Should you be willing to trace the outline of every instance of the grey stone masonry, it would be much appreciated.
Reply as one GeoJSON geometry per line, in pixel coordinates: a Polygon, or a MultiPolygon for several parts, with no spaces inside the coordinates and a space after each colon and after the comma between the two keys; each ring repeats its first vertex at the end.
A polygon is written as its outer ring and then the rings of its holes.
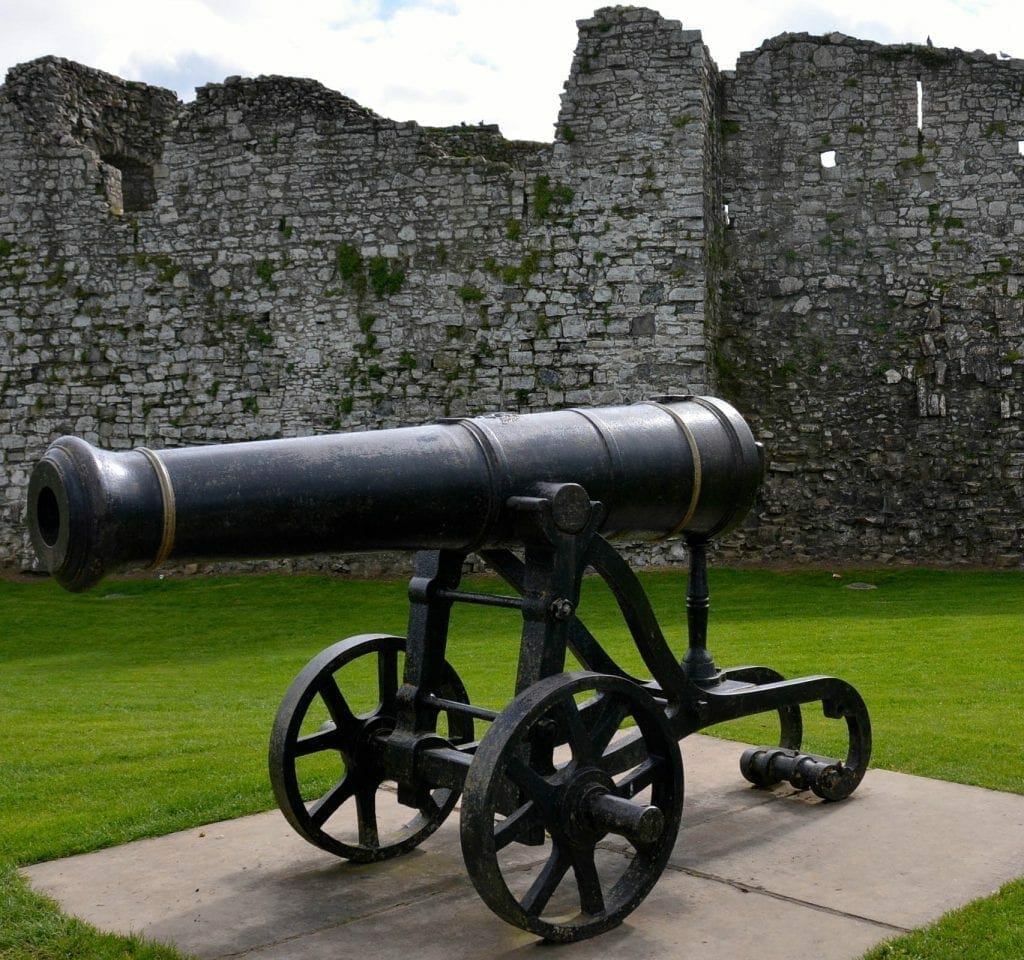
{"type": "Polygon", "coordinates": [[[752,417],[769,450],[770,472],[757,520],[758,553],[767,558],[843,562],[971,563],[1020,567],[1024,465],[1024,260],[1020,246],[1024,231],[1024,62],[921,46],[883,46],[836,34],[826,37],[784,35],[743,56],[724,86],[724,197],[735,220],[728,236],[716,365],[719,385],[752,417]]]}
{"type": "MultiPolygon", "coordinates": [[[[110,448],[218,442],[417,423],[448,415],[626,402],[661,393],[717,393],[736,403],[764,441],[769,474],[753,517],[721,550],[736,561],[974,563],[1020,567],[1024,450],[1020,385],[1024,369],[1023,63],[927,47],[888,47],[840,36],[783,35],[742,56],[735,72],[720,74],[698,32],[641,8],[613,7],[582,21],[551,144],[508,141],[492,126],[427,127],[385,119],[313,81],[280,77],[234,78],[200,88],[194,102],[51,56],[11,69],[0,92],[0,567],[32,567],[22,522],[28,472],[49,441],[68,432],[110,448]]],[[[671,547],[637,548],[636,559],[657,563],[671,547]]]]}

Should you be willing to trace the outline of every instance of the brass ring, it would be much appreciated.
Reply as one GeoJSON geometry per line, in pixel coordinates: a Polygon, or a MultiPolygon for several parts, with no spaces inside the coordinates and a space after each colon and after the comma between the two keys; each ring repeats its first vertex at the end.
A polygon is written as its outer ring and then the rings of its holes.
{"type": "Polygon", "coordinates": [[[176,525],[176,512],[174,492],[170,477],[165,465],[154,450],[144,447],[137,447],[137,451],[143,454],[153,467],[161,491],[163,506],[163,525],[161,542],[158,551],[147,569],[154,569],[163,565],[173,550],[176,525]]]}
{"type": "Polygon", "coordinates": [[[662,410],[672,418],[683,433],[689,446],[693,463],[694,477],[691,498],[687,511],[683,518],[669,536],[676,536],[686,529],[696,513],[701,493],[702,479],[702,465],[700,451],[693,433],[679,414],[667,405],[656,401],[647,401],[662,410]]]}

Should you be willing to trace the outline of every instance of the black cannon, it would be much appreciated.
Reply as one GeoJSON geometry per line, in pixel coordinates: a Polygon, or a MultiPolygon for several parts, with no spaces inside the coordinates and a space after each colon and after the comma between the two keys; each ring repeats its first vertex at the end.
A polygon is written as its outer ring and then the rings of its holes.
{"type": "Polygon", "coordinates": [[[707,648],[706,544],[739,524],[753,502],[762,475],[761,450],[738,412],[718,399],[680,395],[627,406],[446,420],[422,427],[201,447],[107,453],[67,436],[52,444],[30,478],[28,516],[33,543],[43,563],[66,588],[81,591],[124,565],[188,558],[271,557],[371,550],[415,549],[407,638],[371,633],[353,636],[322,651],[300,672],[284,697],[270,734],[270,777],[279,806],[293,827],[314,845],[357,862],[380,861],[408,851],[439,827],[462,796],[461,839],[467,870],[482,899],[504,920],[555,942],[583,939],[614,927],[640,903],[662,873],[677,835],[684,796],[679,739],[715,723],[769,711],[779,715],[779,744],[745,750],[739,769],[761,788],[785,781],[830,801],[848,797],[864,776],[872,743],[864,700],[849,683],[823,675],[787,680],[769,667],[718,668],[707,648]],[[512,609],[523,619],[514,698],[499,712],[474,704],[445,655],[452,607],[462,603],[512,609]],[[687,651],[681,659],[672,653],[636,576],[608,539],[684,538],[688,547],[687,651]],[[588,570],[605,580],[648,674],[634,677],[588,629],[578,611],[582,579],[588,570]],[[802,703],[821,702],[826,717],[846,720],[849,746],[844,760],[802,753],[802,703]],[[468,555],[477,554],[513,589],[511,594],[460,589],[468,555]],[[342,688],[350,668],[369,670],[374,702],[360,705],[342,688]],[[396,819],[380,812],[389,797],[406,813],[396,819]],[[565,672],[569,655],[584,669],[565,672]]]}

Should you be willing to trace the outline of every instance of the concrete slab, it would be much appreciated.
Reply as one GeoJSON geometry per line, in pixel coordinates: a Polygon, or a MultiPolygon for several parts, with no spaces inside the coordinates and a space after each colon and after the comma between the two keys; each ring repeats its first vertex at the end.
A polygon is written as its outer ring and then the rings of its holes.
{"type": "MultiPolygon", "coordinates": [[[[813,954],[822,960],[851,960],[882,940],[933,920],[950,909],[990,893],[1024,870],[1024,797],[873,770],[850,800],[830,805],[786,788],[766,792],[749,787],[737,772],[741,745],[693,735],[682,742],[688,783],[683,825],[673,856],[653,892],[621,927],[593,940],[562,948],[576,958],[604,957],[621,952],[651,960],[695,954],[705,960],[789,960],[798,942],[813,943],[813,954]]],[[[500,921],[478,898],[462,863],[456,814],[409,856],[365,867],[338,860],[297,838],[277,811],[26,868],[32,887],[56,899],[65,910],[105,930],[139,933],[207,959],[245,956],[248,960],[334,960],[338,955],[426,960],[513,957],[536,946],[536,938],[500,921]]]]}

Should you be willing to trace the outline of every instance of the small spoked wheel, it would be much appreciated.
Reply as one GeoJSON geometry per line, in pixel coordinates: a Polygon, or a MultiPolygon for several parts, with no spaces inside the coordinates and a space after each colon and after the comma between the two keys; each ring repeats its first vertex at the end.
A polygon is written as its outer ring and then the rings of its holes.
{"type": "Polygon", "coordinates": [[[678,744],[661,709],[644,689],[621,677],[585,672],[550,676],[523,691],[501,713],[481,741],[463,784],[461,839],[467,870],[480,896],[500,918],[551,941],[570,942],[593,936],[618,925],[651,891],[671,853],[678,832],[683,800],[683,770],[678,744]]]}
{"type": "MultiPolygon", "coordinates": [[[[387,789],[382,760],[382,741],[394,730],[396,700],[405,645],[402,638],[387,635],[369,634],[348,638],[322,651],[297,675],[281,703],[271,733],[269,756],[270,779],[278,805],[291,826],[309,842],[334,854],[360,863],[384,860],[411,850],[440,826],[456,804],[458,792],[444,787],[423,792],[418,811],[396,803],[394,791],[387,789]]],[[[442,712],[438,719],[442,727],[438,732],[456,744],[473,740],[472,718],[442,712]]],[[[436,696],[467,704],[467,693],[454,670],[446,663],[436,696]]]]}

